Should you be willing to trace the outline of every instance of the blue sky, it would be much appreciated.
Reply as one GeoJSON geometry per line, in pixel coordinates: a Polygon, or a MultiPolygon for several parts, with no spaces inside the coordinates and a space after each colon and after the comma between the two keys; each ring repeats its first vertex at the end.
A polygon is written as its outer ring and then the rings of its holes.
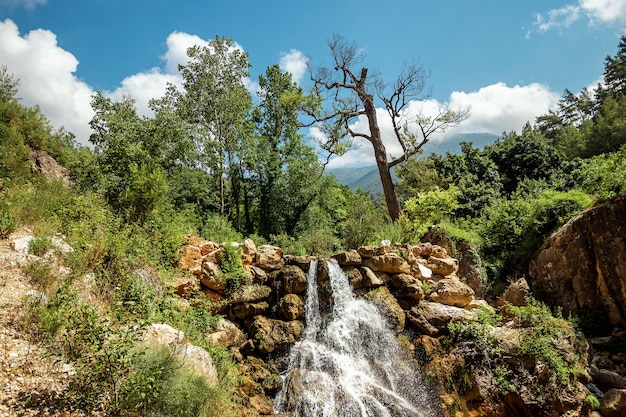
{"type": "MultiPolygon", "coordinates": [[[[365,64],[380,71],[385,78],[393,79],[404,62],[417,57],[432,73],[428,83],[432,90],[431,100],[418,106],[427,111],[436,104],[471,107],[470,119],[435,139],[444,140],[457,132],[486,132],[499,134],[505,131],[520,130],[524,123],[553,108],[566,87],[575,92],[599,81],[602,75],[604,57],[616,54],[619,37],[626,34],[626,0],[575,0],[507,2],[500,0],[401,1],[391,2],[360,0],[303,2],[298,0],[241,1],[89,0],[0,0],[0,63],[21,80],[20,95],[26,105],[39,104],[55,127],[63,126],[75,133],[80,143],[87,143],[91,113],[89,98],[96,90],[117,99],[125,94],[136,98],[139,111],[147,113],[147,99],[161,95],[167,82],[178,83],[177,64],[184,63],[186,47],[212,39],[217,35],[231,38],[248,53],[252,64],[250,86],[253,91],[256,78],[269,66],[278,62],[306,84],[305,65],[307,58],[313,66],[328,63],[327,41],[335,32],[354,42],[366,52],[365,64]]],[[[368,160],[368,150],[365,146],[353,151],[336,164],[349,164],[368,160]]]]}

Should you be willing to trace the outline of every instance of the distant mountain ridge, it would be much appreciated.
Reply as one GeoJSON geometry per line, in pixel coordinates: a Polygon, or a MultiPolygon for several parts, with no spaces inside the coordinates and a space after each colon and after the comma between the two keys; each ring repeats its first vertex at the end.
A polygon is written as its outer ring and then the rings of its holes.
{"type": "MultiPolygon", "coordinates": [[[[336,180],[341,184],[348,186],[352,190],[361,189],[375,195],[382,193],[382,186],[377,167],[372,165],[357,167],[344,167],[328,169],[327,172],[335,176],[336,180]]],[[[444,142],[439,143],[435,142],[429,142],[423,148],[424,152],[419,157],[431,156],[431,154],[444,155],[448,152],[457,154],[461,152],[460,142],[471,142],[475,148],[483,149],[485,146],[493,144],[500,136],[488,133],[470,133],[456,135],[444,142]]],[[[392,178],[394,182],[398,182],[399,180],[392,170],[392,178]]]]}

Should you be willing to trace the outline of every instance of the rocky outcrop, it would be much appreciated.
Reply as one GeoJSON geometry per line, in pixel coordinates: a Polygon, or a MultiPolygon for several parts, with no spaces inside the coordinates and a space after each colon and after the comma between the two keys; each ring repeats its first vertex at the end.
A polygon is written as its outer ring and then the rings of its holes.
{"type": "Polygon", "coordinates": [[[575,217],[546,240],[536,257],[532,261],[529,268],[530,280],[529,284],[534,292],[552,306],[559,306],[567,313],[577,313],[581,311],[603,312],[612,326],[626,326],[626,256],[615,256],[626,253],[626,198],[622,196],[590,209],[575,217]]]}

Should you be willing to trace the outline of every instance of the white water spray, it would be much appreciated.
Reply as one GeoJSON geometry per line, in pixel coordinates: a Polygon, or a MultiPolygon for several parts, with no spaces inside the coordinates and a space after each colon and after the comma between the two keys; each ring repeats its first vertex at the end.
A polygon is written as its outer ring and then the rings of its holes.
{"type": "Polygon", "coordinates": [[[306,330],[303,339],[295,344],[290,352],[288,368],[284,376],[283,388],[276,398],[275,411],[279,413],[293,412],[295,416],[315,417],[425,417],[431,415],[425,399],[425,390],[414,367],[404,358],[391,329],[375,305],[365,300],[356,298],[346,276],[335,261],[329,261],[328,266],[333,302],[329,317],[323,319],[319,301],[317,277],[317,262],[312,263],[308,276],[308,286],[305,307],[306,330]]]}

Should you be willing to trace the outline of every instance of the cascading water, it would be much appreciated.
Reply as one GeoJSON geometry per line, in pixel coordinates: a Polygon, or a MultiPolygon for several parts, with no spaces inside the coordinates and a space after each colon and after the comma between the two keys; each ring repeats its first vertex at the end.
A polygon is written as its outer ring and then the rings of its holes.
{"type": "Polygon", "coordinates": [[[290,352],[288,369],[283,376],[283,388],[275,399],[275,412],[282,413],[293,412],[295,416],[388,417],[423,417],[433,415],[427,404],[424,386],[419,380],[419,375],[408,360],[404,359],[393,332],[375,305],[354,295],[347,277],[335,261],[328,262],[330,285],[333,302],[329,314],[324,314],[320,308],[317,277],[317,262],[312,264],[308,276],[308,287],[305,306],[306,327],[303,339],[294,345],[290,352]]]}

